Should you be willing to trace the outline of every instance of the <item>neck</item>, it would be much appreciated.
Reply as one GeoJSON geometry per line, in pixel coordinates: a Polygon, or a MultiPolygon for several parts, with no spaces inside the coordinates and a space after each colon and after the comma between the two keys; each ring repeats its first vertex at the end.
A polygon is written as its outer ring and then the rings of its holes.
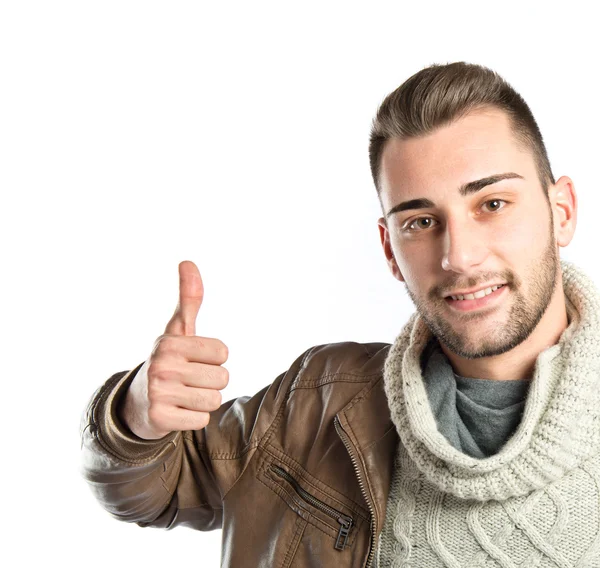
{"type": "Polygon", "coordinates": [[[536,361],[541,352],[558,342],[563,332],[568,327],[568,319],[562,283],[562,275],[559,275],[552,299],[541,320],[527,339],[517,346],[509,351],[499,355],[474,359],[466,359],[455,354],[440,342],[441,348],[449,360],[454,372],[464,377],[499,380],[505,380],[528,379],[532,377],[536,361]]]}

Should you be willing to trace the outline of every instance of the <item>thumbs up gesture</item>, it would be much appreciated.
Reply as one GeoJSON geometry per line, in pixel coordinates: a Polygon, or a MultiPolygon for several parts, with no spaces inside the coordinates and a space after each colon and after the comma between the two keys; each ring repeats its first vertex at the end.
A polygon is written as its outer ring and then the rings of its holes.
{"type": "Polygon", "coordinates": [[[131,383],[120,411],[120,417],[133,433],[142,439],[158,439],[173,431],[203,429],[209,422],[210,412],[219,408],[222,401],[220,390],[228,384],[228,371],[221,365],[228,359],[228,347],[218,339],[195,336],[195,324],[204,294],[203,283],[197,266],[192,261],[184,261],[179,264],[179,301],[176,309],[165,329],[165,333],[156,340],[150,357],[141,367],[131,383]]]}

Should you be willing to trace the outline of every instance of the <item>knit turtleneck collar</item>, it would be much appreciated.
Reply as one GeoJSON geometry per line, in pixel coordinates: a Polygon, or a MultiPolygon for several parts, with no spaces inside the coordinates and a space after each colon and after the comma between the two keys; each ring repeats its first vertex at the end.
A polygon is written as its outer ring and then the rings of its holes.
{"type": "Polygon", "coordinates": [[[513,496],[525,495],[562,477],[572,469],[600,451],[600,294],[591,280],[571,263],[562,260],[563,284],[570,324],[557,343],[540,353],[537,359],[522,420],[517,430],[499,453],[484,459],[473,458],[455,449],[437,429],[435,418],[430,408],[421,371],[420,356],[433,335],[418,313],[412,316],[391,347],[384,366],[384,386],[392,418],[402,443],[420,471],[441,490],[461,498],[483,500],[503,500],[513,496]]]}

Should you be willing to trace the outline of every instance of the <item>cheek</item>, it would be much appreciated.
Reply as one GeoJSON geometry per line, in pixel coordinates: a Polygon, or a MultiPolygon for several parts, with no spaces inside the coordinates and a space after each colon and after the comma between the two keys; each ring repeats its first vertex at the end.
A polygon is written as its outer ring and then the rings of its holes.
{"type": "Polygon", "coordinates": [[[396,260],[406,284],[414,293],[418,294],[420,290],[428,290],[434,284],[433,278],[439,271],[439,266],[436,265],[436,254],[432,253],[431,247],[423,246],[419,246],[412,242],[411,246],[397,247],[395,251],[396,260]]]}
{"type": "Polygon", "coordinates": [[[488,241],[495,250],[502,256],[509,255],[507,260],[518,263],[518,259],[526,259],[539,256],[547,248],[551,230],[549,213],[534,215],[525,213],[512,216],[509,223],[501,223],[496,226],[491,227],[488,236],[488,241]]]}

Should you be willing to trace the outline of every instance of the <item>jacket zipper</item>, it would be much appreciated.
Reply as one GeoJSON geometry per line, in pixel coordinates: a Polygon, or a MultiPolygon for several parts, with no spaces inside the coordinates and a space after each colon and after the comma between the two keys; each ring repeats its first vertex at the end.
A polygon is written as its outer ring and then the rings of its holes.
{"type": "Polygon", "coordinates": [[[365,568],[371,568],[375,547],[375,515],[369,499],[368,498],[361,475],[361,472],[353,453],[351,445],[337,415],[334,417],[334,426],[339,436],[344,444],[353,464],[361,491],[369,509],[371,525],[371,535],[369,552],[365,568]]]}
{"type": "Polygon", "coordinates": [[[346,546],[350,530],[354,522],[352,518],[331,507],[303,489],[295,479],[287,471],[276,465],[271,465],[272,470],[291,484],[299,497],[338,522],[340,526],[334,547],[338,550],[343,550],[346,546]]]}

